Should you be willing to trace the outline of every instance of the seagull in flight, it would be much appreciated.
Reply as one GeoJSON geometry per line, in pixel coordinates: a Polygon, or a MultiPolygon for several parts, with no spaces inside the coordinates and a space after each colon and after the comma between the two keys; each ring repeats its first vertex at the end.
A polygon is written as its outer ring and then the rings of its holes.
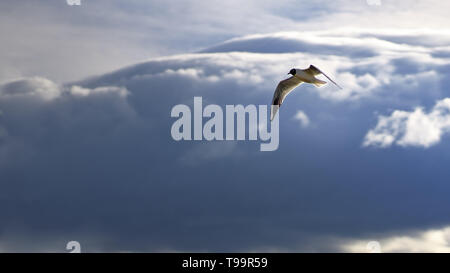
{"type": "Polygon", "coordinates": [[[310,65],[308,69],[298,69],[292,68],[288,74],[292,75],[290,78],[280,81],[274,93],[271,110],[271,121],[272,121],[282,103],[287,95],[299,85],[304,82],[316,85],[318,87],[319,87],[327,82],[315,78],[315,76],[321,74],[323,75],[334,84],[341,89],[343,89],[329,77],[314,65],[310,65]]]}

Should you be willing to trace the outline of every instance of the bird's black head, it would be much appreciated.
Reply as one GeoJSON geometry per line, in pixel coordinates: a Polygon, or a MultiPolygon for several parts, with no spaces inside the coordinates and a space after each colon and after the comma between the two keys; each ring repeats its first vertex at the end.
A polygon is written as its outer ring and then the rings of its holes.
{"type": "Polygon", "coordinates": [[[291,69],[289,73],[288,72],[288,76],[289,74],[294,75],[296,74],[296,70],[295,69],[291,69]]]}

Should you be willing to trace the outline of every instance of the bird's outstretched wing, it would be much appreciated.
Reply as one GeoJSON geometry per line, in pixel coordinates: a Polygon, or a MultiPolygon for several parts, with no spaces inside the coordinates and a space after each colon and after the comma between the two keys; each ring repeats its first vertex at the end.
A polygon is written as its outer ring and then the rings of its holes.
{"type": "Polygon", "coordinates": [[[343,88],[340,86],[335,82],[328,76],[323,72],[315,66],[314,65],[310,65],[308,69],[305,70],[305,72],[310,74],[314,76],[320,74],[324,75],[324,76],[334,84],[341,89],[343,88]]]}
{"type": "Polygon", "coordinates": [[[271,119],[272,121],[274,117],[285,98],[292,90],[303,82],[304,81],[302,81],[296,77],[293,76],[289,78],[281,81],[280,81],[274,93],[272,104],[272,105],[276,107],[271,107],[271,119]]]}

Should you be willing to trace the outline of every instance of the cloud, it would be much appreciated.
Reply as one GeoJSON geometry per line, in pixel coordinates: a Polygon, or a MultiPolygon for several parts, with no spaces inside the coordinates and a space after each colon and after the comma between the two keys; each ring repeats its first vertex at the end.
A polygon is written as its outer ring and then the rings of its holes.
{"type": "MultiPolygon", "coordinates": [[[[322,98],[337,101],[355,101],[368,98],[379,98],[389,95],[392,101],[425,87],[430,90],[433,96],[438,97],[436,84],[443,80],[443,72],[447,70],[449,60],[439,57],[442,50],[440,43],[436,42],[435,46],[425,46],[419,42],[420,38],[426,36],[433,40],[437,40],[443,33],[432,32],[394,31],[387,29],[382,36],[383,31],[373,32],[361,29],[349,29],[332,32],[325,31],[293,32],[283,32],[266,34],[252,35],[232,39],[223,43],[204,50],[205,53],[222,53],[235,52],[233,56],[239,56],[239,51],[247,60],[251,59],[256,61],[252,67],[245,68],[252,70],[250,75],[262,75],[262,83],[272,78],[275,73],[280,74],[288,67],[296,67],[303,68],[307,67],[312,63],[318,66],[328,74],[332,75],[344,88],[341,90],[331,87],[311,90],[318,93],[322,98]],[[387,92],[392,85],[398,89],[394,92],[387,92]],[[294,60],[309,60],[306,64],[294,60]]],[[[242,65],[234,62],[233,66],[242,65]]],[[[241,59],[237,57],[234,61],[241,59]]]]}
{"type": "Polygon", "coordinates": [[[32,77],[30,78],[24,78],[4,83],[0,85],[0,100],[23,100],[29,98],[36,98],[36,99],[49,102],[61,97],[64,94],[83,97],[91,96],[97,94],[116,93],[119,97],[124,97],[128,95],[128,91],[123,88],[112,86],[103,86],[92,89],[81,87],[82,86],[72,85],[66,86],[55,83],[48,79],[40,77],[32,77]]]}
{"type": "Polygon", "coordinates": [[[302,111],[300,110],[299,109],[293,118],[299,122],[301,126],[301,127],[305,128],[309,126],[310,125],[310,121],[309,117],[302,111]]]}
{"type": "MultiPolygon", "coordinates": [[[[3,83],[0,87],[0,166],[6,166],[24,163],[18,159],[30,157],[35,152],[40,153],[42,148],[36,143],[45,142],[53,138],[55,131],[64,134],[89,120],[91,124],[101,121],[105,124],[99,125],[98,129],[103,128],[112,120],[128,119],[134,115],[134,110],[127,105],[126,97],[129,93],[125,88],[113,86],[100,86],[93,89],[74,85],[61,85],[41,77],[30,77],[3,83]],[[85,110],[80,111],[80,107],[85,110]]],[[[85,133],[84,139],[90,138],[85,133]]],[[[84,129],[90,128],[87,125],[84,129]]]]}
{"type": "MultiPolygon", "coordinates": [[[[362,38],[375,34],[381,39],[373,41],[372,49],[376,49],[380,42],[386,44],[392,40],[394,47],[405,39],[409,45],[449,45],[448,30],[450,26],[445,12],[449,7],[447,2],[434,0],[426,3],[406,1],[384,2],[381,9],[370,6],[364,0],[358,1],[343,0],[330,2],[321,0],[298,6],[294,0],[286,0],[261,4],[260,1],[248,1],[244,4],[240,1],[212,1],[207,3],[197,0],[169,3],[158,0],[147,1],[135,0],[126,2],[105,0],[87,1],[78,7],[73,7],[60,0],[51,0],[35,4],[32,0],[20,1],[7,0],[1,1],[0,12],[3,19],[0,33],[1,37],[7,37],[0,46],[0,60],[3,65],[0,69],[0,79],[9,80],[13,77],[28,77],[36,75],[52,79],[56,82],[72,81],[95,74],[104,73],[149,57],[199,51],[227,39],[239,36],[270,33],[280,31],[299,31],[306,34],[302,44],[296,44],[286,39],[283,49],[272,47],[270,41],[266,40],[257,47],[278,52],[297,50],[307,51],[309,46],[316,46],[328,51],[338,53],[344,45],[338,44],[345,40],[349,45],[344,48],[350,48],[359,40],[349,36],[355,25],[368,30],[369,34],[362,38]],[[320,31],[329,29],[328,46],[313,41],[318,37],[308,36],[308,31],[320,31]],[[23,37],[27,37],[27,42],[23,43],[23,37]],[[399,29],[392,29],[393,24],[399,29]],[[166,22],[170,17],[170,25],[166,22]],[[439,36],[432,32],[440,32],[439,36]]],[[[362,52],[355,48],[356,55],[363,53],[372,55],[373,51],[362,52]]]]}
{"type": "Polygon", "coordinates": [[[410,112],[406,111],[396,110],[389,116],[379,116],[377,124],[375,128],[370,130],[365,137],[363,146],[375,146],[384,148],[395,144],[401,146],[414,146],[427,148],[440,142],[443,134],[447,133],[450,129],[450,98],[446,98],[436,102],[435,106],[427,114],[422,107],[415,108],[415,110],[410,112]]]}
{"type": "MultiPolygon", "coordinates": [[[[416,231],[410,231],[403,234],[399,234],[385,235],[372,236],[379,242],[381,252],[390,253],[394,252],[405,253],[419,252],[420,253],[428,252],[439,253],[450,252],[450,227],[447,226],[439,229],[431,229],[416,231]]],[[[367,252],[370,250],[367,245],[372,239],[367,239],[365,240],[352,240],[343,243],[341,250],[347,252],[367,252]]]]}
{"type": "MultiPolygon", "coordinates": [[[[2,245],[3,249],[29,249],[27,237],[61,243],[44,244],[39,241],[32,250],[63,250],[63,242],[79,239],[85,251],[158,251],[162,249],[193,251],[239,251],[255,249],[280,249],[284,251],[333,250],[337,246],[331,238],[358,238],[369,232],[380,233],[448,222],[448,177],[444,175],[448,168],[447,160],[432,160],[433,164],[423,164],[424,160],[446,157],[446,142],[439,143],[443,148],[424,153],[402,150],[392,155],[388,149],[360,149],[361,137],[368,131],[374,110],[384,114],[391,109],[411,109],[411,105],[428,105],[444,98],[450,68],[449,61],[443,52],[439,33],[398,31],[386,34],[354,31],[310,31],[304,38],[298,33],[280,33],[243,37],[226,43],[227,51],[184,54],[155,58],[108,73],[75,82],[61,84],[47,77],[31,77],[3,82],[0,88],[0,205],[2,209],[0,233],[12,239],[2,245]],[[340,91],[330,84],[320,88],[304,84],[290,94],[280,111],[280,147],[275,153],[259,153],[259,143],[247,141],[223,142],[174,141],[170,136],[172,106],[179,104],[192,105],[194,96],[202,96],[204,104],[269,105],[277,84],[293,66],[306,67],[311,63],[316,64],[345,88],[340,91]],[[314,127],[299,134],[296,126],[285,126],[299,110],[314,118],[314,127]],[[286,41],[308,51],[285,51],[286,41]],[[272,53],[259,45],[266,42],[271,45],[272,53]],[[430,188],[428,173],[436,174],[430,188]]],[[[447,103],[421,113],[442,131],[447,103]]],[[[406,123],[400,114],[399,129],[406,123]]],[[[408,120],[414,111],[406,113],[408,120]]]]}
{"type": "Polygon", "coordinates": [[[75,85],[74,85],[70,87],[70,94],[74,96],[79,96],[84,97],[99,94],[115,93],[116,94],[120,97],[125,97],[130,93],[124,88],[112,86],[98,87],[93,89],[85,88],[75,85]]]}
{"type": "Polygon", "coordinates": [[[6,83],[0,86],[0,99],[7,99],[33,97],[46,101],[50,101],[60,96],[61,91],[58,85],[51,81],[47,79],[40,77],[31,77],[33,78],[23,79],[17,80],[6,83]]]}

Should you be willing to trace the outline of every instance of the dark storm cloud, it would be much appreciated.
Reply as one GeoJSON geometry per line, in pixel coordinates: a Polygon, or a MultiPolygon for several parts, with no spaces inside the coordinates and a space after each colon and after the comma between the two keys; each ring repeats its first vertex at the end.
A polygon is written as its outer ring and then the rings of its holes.
{"type": "MultiPolygon", "coordinates": [[[[254,52],[179,55],[150,61],[76,83],[60,85],[43,78],[28,78],[5,83],[0,88],[0,227],[0,251],[63,251],[66,241],[80,240],[84,251],[172,251],[321,250],[340,250],[337,238],[359,238],[369,233],[443,225],[450,221],[448,216],[447,149],[450,143],[445,137],[435,146],[425,149],[395,147],[383,149],[361,147],[366,133],[378,123],[375,112],[387,115],[394,109],[407,109],[445,98],[448,79],[446,60],[431,56],[432,50],[411,57],[408,45],[382,43],[368,55],[377,54],[378,59],[361,55],[357,62],[352,60],[352,49],[345,45],[338,51],[345,53],[335,56],[318,48],[317,55],[311,53],[270,54],[254,52]],[[170,128],[175,119],[170,118],[170,108],[180,103],[192,106],[194,96],[202,96],[205,104],[269,104],[275,86],[291,67],[292,59],[307,58],[333,74],[345,90],[339,92],[331,87],[317,89],[305,85],[290,95],[281,110],[280,149],[274,152],[259,152],[258,144],[251,142],[176,142],[171,138],[170,128]],[[293,119],[299,108],[309,116],[310,126],[303,128],[293,119]],[[430,81],[437,81],[434,92],[423,94],[430,81]],[[422,60],[420,69],[405,68],[422,60]],[[396,52],[395,58],[385,51],[383,45],[396,52]],[[388,71],[377,71],[373,67],[386,67],[388,71]]],[[[373,40],[366,40],[359,48],[364,51],[372,46],[373,40]]],[[[273,47],[278,47],[273,38],[269,38],[273,47]]],[[[285,41],[280,37],[280,48],[285,41]]]]}

